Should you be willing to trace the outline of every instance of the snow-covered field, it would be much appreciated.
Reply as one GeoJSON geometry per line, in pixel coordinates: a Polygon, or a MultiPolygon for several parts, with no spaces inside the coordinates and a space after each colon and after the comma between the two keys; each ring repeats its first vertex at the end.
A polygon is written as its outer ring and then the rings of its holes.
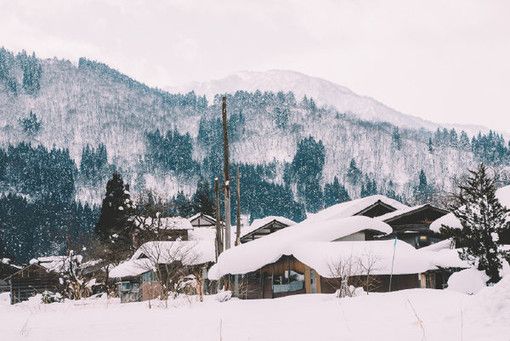
{"type": "Polygon", "coordinates": [[[243,301],[235,299],[221,303],[209,296],[204,303],[186,300],[170,301],[167,308],[162,303],[153,301],[150,309],[147,302],[122,304],[116,300],[94,299],[45,305],[33,301],[11,306],[0,303],[0,340],[7,340],[187,340],[266,340],[484,340],[510,340],[510,277],[508,276],[499,284],[471,296],[448,290],[415,289],[396,292],[341,299],[336,298],[332,295],[299,295],[280,299],[243,301]]]}

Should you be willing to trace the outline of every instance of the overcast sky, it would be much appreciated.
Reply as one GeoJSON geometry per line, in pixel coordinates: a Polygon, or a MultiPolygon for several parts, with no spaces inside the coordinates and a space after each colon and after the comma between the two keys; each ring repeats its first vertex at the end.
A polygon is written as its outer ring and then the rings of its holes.
{"type": "Polygon", "coordinates": [[[240,70],[290,69],[327,79],[348,87],[360,94],[371,96],[398,110],[438,122],[473,123],[510,131],[510,1],[472,0],[439,1],[389,0],[293,1],[139,1],[50,1],[0,0],[0,45],[16,51],[25,49],[43,57],[55,56],[76,61],[81,56],[102,61],[147,84],[160,87],[219,78],[240,70]]]}

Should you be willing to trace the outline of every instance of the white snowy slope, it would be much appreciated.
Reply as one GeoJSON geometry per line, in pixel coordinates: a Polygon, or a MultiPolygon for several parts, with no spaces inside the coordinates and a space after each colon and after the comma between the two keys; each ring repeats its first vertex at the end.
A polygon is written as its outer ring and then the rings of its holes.
{"type": "Polygon", "coordinates": [[[490,130],[484,126],[453,124],[439,124],[414,116],[402,113],[370,97],[359,95],[345,87],[327,80],[307,75],[299,72],[287,70],[271,70],[262,72],[244,71],[235,73],[220,79],[201,82],[193,82],[185,84],[166,87],[170,93],[185,93],[192,91],[200,95],[205,95],[210,102],[216,94],[231,93],[241,90],[253,92],[257,90],[274,92],[281,91],[292,91],[298,99],[306,95],[313,98],[320,105],[332,106],[340,112],[353,115],[365,120],[374,121],[388,122],[398,126],[416,129],[423,128],[429,130],[435,130],[440,127],[453,128],[466,131],[470,135],[490,130]]]}

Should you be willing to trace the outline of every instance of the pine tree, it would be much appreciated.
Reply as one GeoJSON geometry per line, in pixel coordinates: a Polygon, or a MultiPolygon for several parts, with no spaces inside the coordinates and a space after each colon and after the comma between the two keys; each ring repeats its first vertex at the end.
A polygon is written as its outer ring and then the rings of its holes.
{"type": "Polygon", "coordinates": [[[401,150],[402,146],[402,140],[400,132],[398,128],[399,127],[395,127],[392,134],[392,143],[394,148],[398,150],[401,150]]]}
{"type": "Polygon", "coordinates": [[[442,230],[445,234],[452,237],[461,250],[460,255],[461,259],[466,260],[477,266],[478,270],[485,271],[489,278],[488,283],[496,283],[501,279],[500,272],[502,265],[501,257],[510,260],[510,253],[502,249],[500,238],[502,234],[510,229],[510,222],[508,222],[510,210],[503,206],[496,197],[495,179],[487,174],[487,168],[481,163],[476,171],[469,171],[470,175],[464,184],[460,186],[460,191],[456,198],[457,205],[451,208],[455,216],[461,221],[462,229],[447,226],[443,225],[442,230]]]}
{"type": "Polygon", "coordinates": [[[129,219],[133,213],[134,206],[131,200],[128,186],[124,184],[122,177],[118,172],[114,172],[112,178],[107,182],[105,199],[104,197],[100,215],[96,228],[96,233],[102,242],[123,243],[130,243],[131,238],[130,233],[130,226],[129,219]]]}
{"type": "Polygon", "coordinates": [[[423,169],[422,169],[419,174],[418,179],[419,179],[418,184],[415,188],[414,191],[414,195],[417,201],[421,203],[423,203],[430,200],[430,197],[433,191],[431,185],[429,185],[426,175],[423,169]]]}
{"type": "Polygon", "coordinates": [[[428,150],[431,154],[434,150],[432,140],[433,139],[429,137],[428,144],[428,150]]]}
{"type": "Polygon", "coordinates": [[[325,207],[327,207],[343,202],[350,200],[350,196],[344,186],[340,184],[338,178],[335,176],[333,182],[330,184],[326,184],[324,188],[324,201],[325,207]]]}
{"type": "Polygon", "coordinates": [[[206,179],[201,178],[198,182],[196,191],[192,198],[191,203],[194,213],[203,213],[214,217],[214,201],[209,183],[206,179]]]}
{"type": "Polygon", "coordinates": [[[376,183],[374,179],[370,179],[365,173],[365,178],[362,184],[360,195],[361,197],[365,197],[377,194],[377,187],[376,183]]]}
{"type": "Polygon", "coordinates": [[[347,178],[350,184],[355,185],[357,185],[361,179],[362,173],[360,169],[358,168],[354,159],[351,159],[348,170],[347,171],[347,178]]]}

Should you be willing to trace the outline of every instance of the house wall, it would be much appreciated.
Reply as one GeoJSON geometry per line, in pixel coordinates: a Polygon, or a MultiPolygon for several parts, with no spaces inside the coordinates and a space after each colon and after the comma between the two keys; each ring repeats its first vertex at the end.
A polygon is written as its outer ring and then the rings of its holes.
{"type": "Polygon", "coordinates": [[[365,232],[361,231],[359,232],[353,233],[353,234],[342,237],[335,240],[334,241],[366,241],[365,232]]]}
{"type": "Polygon", "coordinates": [[[144,301],[159,298],[162,294],[162,288],[160,283],[158,282],[145,282],[140,285],[140,296],[142,301],[144,301]]]}
{"type": "Polygon", "coordinates": [[[57,273],[48,271],[44,268],[36,264],[28,266],[22,270],[14,274],[10,277],[7,280],[11,287],[11,305],[28,299],[36,294],[46,291],[56,292],[60,291],[59,274],[57,273]]]}
{"type": "MultiPolygon", "coordinates": [[[[393,275],[392,280],[391,291],[394,291],[421,287],[420,274],[406,274],[404,275],[393,275]]],[[[370,285],[369,292],[385,292],[389,291],[389,287],[390,275],[375,275],[370,277],[370,285]]],[[[334,293],[340,286],[340,279],[320,277],[321,289],[321,293],[334,293]]],[[[355,276],[349,279],[349,284],[356,286],[363,286],[366,291],[366,276],[355,276]]]]}

